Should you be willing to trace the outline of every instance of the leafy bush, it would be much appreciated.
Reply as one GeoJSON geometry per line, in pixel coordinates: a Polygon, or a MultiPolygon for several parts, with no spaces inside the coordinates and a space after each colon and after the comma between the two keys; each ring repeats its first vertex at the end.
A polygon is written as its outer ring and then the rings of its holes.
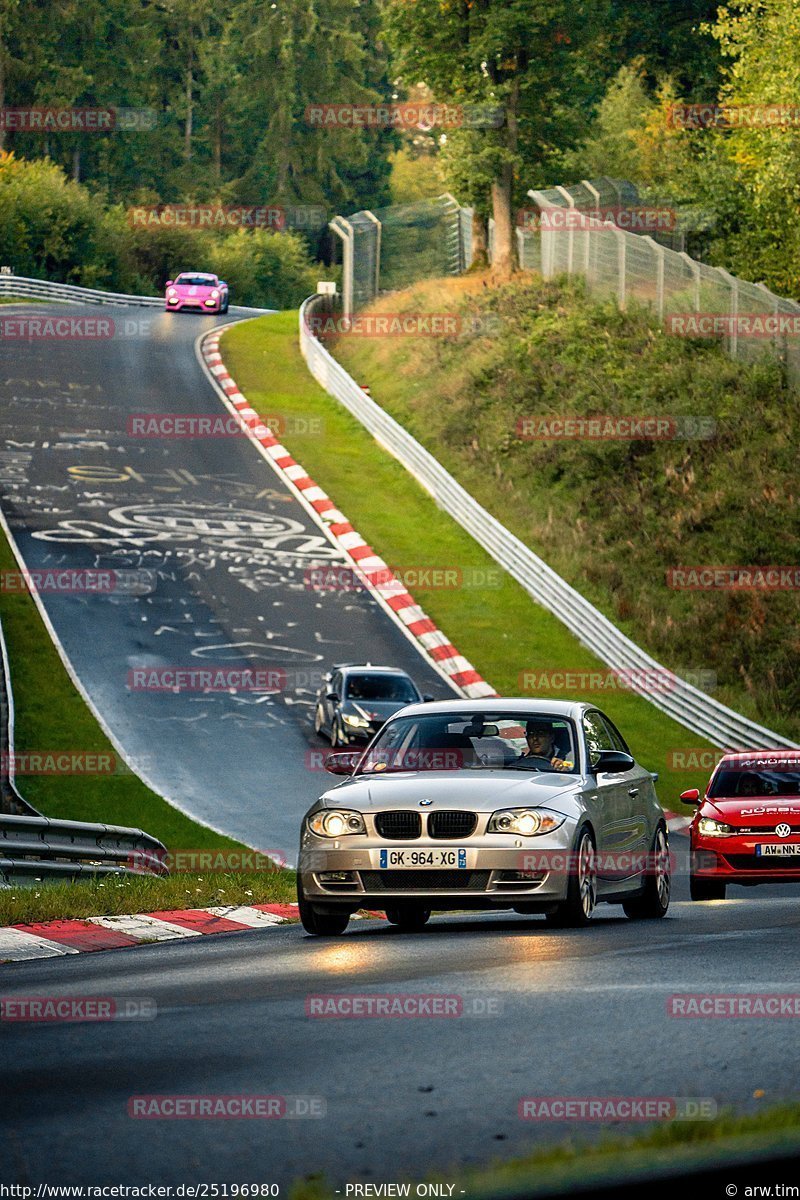
{"type": "Polygon", "coordinates": [[[11,265],[15,274],[136,294],[160,294],[167,279],[186,269],[210,270],[229,282],[233,303],[270,308],[294,307],[314,289],[318,273],[302,236],[261,229],[220,232],[183,226],[133,226],[121,205],[107,206],[86,188],[67,179],[62,170],[48,160],[26,161],[0,151],[0,262],[11,265]]]}

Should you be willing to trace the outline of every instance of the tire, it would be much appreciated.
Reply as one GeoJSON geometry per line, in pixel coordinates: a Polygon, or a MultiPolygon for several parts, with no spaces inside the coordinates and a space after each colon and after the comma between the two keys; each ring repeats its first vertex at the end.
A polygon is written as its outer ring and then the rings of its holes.
{"type": "Polygon", "coordinates": [[[416,906],[389,908],[385,910],[387,919],[389,923],[398,927],[402,932],[414,932],[422,930],[430,918],[431,910],[416,906]]]}
{"type": "Polygon", "coordinates": [[[593,835],[588,826],[583,826],[579,834],[574,851],[575,870],[569,870],[567,893],[566,899],[551,912],[545,914],[545,920],[551,926],[559,928],[583,927],[589,924],[596,908],[597,894],[596,848],[593,835]]]}
{"type": "Polygon", "coordinates": [[[656,832],[651,850],[651,863],[646,875],[644,888],[640,894],[624,901],[622,906],[626,916],[633,920],[644,919],[659,919],[664,917],[668,911],[671,891],[671,877],[667,831],[660,825],[656,832]]]}
{"type": "Polygon", "coordinates": [[[318,704],[315,709],[314,720],[314,730],[317,735],[322,735],[322,710],[320,705],[318,704]]]}
{"type": "Polygon", "coordinates": [[[690,874],[690,896],[692,901],[701,901],[724,900],[726,896],[726,883],[722,881],[711,879],[690,874]]]}
{"type": "Polygon", "coordinates": [[[320,913],[305,897],[299,875],[297,882],[297,890],[299,914],[302,925],[305,931],[315,936],[338,936],[346,931],[350,918],[350,912],[336,913],[320,913]]]}
{"type": "Polygon", "coordinates": [[[226,296],[225,306],[220,309],[221,314],[227,314],[229,307],[229,300],[226,296]]]}
{"type": "Polygon", "coordinates": [[[334,715],[331,723],[330,744],[333,749],[346,748],[347,744],[343,737],[340,736],[337,719],[334,715]]]}

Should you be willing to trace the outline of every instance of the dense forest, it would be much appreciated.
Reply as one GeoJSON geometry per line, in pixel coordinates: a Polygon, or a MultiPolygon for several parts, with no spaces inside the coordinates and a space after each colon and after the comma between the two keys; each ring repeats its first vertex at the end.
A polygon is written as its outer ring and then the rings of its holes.
{"type": "Polygon", "coordinates": [[[331,256],[324,218],[449,189],[474,207],[480,224],[495,217],[497,272],[514,270],[513,214],[528,188],[603,174],[632,178],[646,193],[702,208],[713,234],[707,257],[787,292],[796,291],[798,127],[735,130],[674,128],[668,116],[675,101],[791,104],[800,92],[800,0],[735,0],[725,8],[700,0],[440,0],[50,0],[0,0],[0,217],[0,254],[18,271],[123,287],[160,287],[172,263],[196,249],[243,285],[251,302],[294,303],[314,272],[314,260],[331,256]],[[130,206],[196,203],[277,207],[321,213],[313,229],[291,221],[280,231],[131,227],[130,206]],[[412,128],[381,124],[315,123],[308,114],[317,105],[375,106],[421,94],[440,105],[493,107],[503,118],[479,127],[412,128]],[[18,113],[111,110],[112,129],[32,128],[18,113]]]}

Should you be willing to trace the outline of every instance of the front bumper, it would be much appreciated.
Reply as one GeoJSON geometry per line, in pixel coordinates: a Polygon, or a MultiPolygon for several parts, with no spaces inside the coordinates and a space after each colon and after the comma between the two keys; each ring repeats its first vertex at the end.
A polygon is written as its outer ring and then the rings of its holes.
{"type": "Polygon", "coordinates": [[[410,842],[393,842],[365,834],[326,840],[306,832],[300,849],[298,871],[306,899],[341,909],[350,903],[353,910],[364,907],[382,908],[403,901],[426,902],[428,908],[507,908],[519,904],[540,904],[545,909],[565,898],[573,858],[574,824],[568,822],[553,833],[539,838],[524,839],[508,835],[475,835],[462,840],[420,838],[410,842]],[[432,867],[415,866],[413,861],[406,867],[381,866],[381,851],[408,849],[413,845],[413,853],[449,852],[454,862],[432,867]],[[463,866],[456,865],[459,851],[464,851],[463,866]]]}
{"type": "Polygon", "coordinates": [[[756,833],[745,836],[732,836],[713,838],[693,836],[691,843],[691,873],[697,877],[731,883],[745,883],[749,884],[768,883],[800,882],[800,844],[797,845],[797,854],[788,857],[756,856],[756,845],[780,844],[771,831],[765,830],[763,835],[756,833]]]}
{"type": "Polygon", "coordinates": [[[183,300],[177,297],[174,301],[168,297],[165,301],[165,311],[181,311],[186,310],[198,312],[215,313],[219,313],[222,307],[223,302],[221,298],[214,300],[183,300]]]}

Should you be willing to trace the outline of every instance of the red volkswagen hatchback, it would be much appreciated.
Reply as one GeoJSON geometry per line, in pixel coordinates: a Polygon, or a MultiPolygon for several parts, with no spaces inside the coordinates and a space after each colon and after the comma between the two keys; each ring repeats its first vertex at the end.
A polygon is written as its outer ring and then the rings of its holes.
{"type": "Polygon", "coordinates": [[[690,827],[691,849],[690,886],[692,900],[705,901],[725,898],[727,884],[734,883],[749,886],[765,883],[800,882],[800,750],[766,750],[725,754],[715,769],[704,797],[695,788],[681,794],[681,800],[699,805],[690,827]]]}

